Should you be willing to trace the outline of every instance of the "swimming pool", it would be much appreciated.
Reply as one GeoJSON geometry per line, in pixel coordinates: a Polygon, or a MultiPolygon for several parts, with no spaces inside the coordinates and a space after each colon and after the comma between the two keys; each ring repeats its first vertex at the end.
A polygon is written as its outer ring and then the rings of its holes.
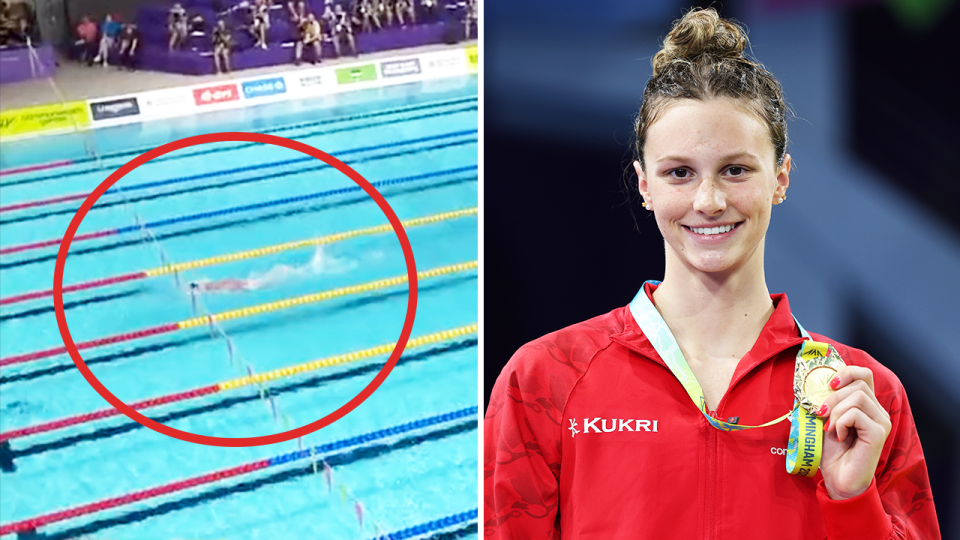
{"type": "MultiPolygon", "coordinates": [[[[395,538],[476,537],[477,419],[477,85],[470,76],[3,144],[0,183],[0,437],[4,441],[0,490],[0,531],[29,536],[29,519],[44,538],[166,539],[171,538],[371,538],[392,532],[395,538]],[[178,441],[114,414],[63,353],[50,295],[57,244],[81,202],[108,174],[143,150],[183,137],[218,131],[258,131],[295,139],[337,156],[375,185],[405,225],[419,272],[419,302],[411,344],[381,388],[345,418],[298,441],[251,448],[219,448],[178,441]],[[32,165],[59,161],[56,167],[26,170],[32,165]],[[189,480],[227,469],[220,477],[189,480]]],[[[71,246],[62,283],[79,287],[63,295],[67,322],[87,364],[106,387],[128,404],[153,399],[140,412],[166,425],[207,436],[246,437],[276,433],[314,421],[343,405],[371,381],[399,336],[407,304],[406,270],[400,245],[379,208],[345,176],[313,159],[280,147],[233,142],[187,148],[151,162],[127,175],[90,210],[71,246]],[[206,289],[237,282],[246,290],[189,292],[191,281],[206,289]]]]}

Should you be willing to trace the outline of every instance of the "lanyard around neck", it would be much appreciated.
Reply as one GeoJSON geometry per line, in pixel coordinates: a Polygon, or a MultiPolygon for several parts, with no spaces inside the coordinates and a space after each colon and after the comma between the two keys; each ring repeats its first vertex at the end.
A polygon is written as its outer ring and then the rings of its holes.
{"type": "MultiPolygon", "coordinates": [[[[712,417],[707,409],[702,389],[684,356],[675,338],[660,313],[652,303],[645,291],[646,284],[659,285],[660,281],[647,281],[629,305],[630,311],[638,325],[657,353],[681,384],[693,402],[712,426],[723,431],[736,431],[770,426],[790,417],[792,410],[771,421],[755,426],[746,426],[723,421],[712,417]]],[[[797,321],[802,337],[809,339],[809,335],[797,321]]]]}

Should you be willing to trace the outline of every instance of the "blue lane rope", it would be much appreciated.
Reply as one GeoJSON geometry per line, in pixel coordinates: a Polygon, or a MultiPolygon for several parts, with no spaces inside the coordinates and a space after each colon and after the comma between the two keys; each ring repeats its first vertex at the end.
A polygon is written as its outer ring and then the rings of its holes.
{"type": "Polygon", "coordinates": [[[417,420],[353,437],[321,445],[276,456],[268,459],[268,466],[274,466],[313,457],[322,459],[323,455],[356,446],[436,425],[477,415],[479,406],[472,406],[458,410],[417,420]]]}
{"type": "MultiPolygon", "coordinates": [[[[331,119],[308,122],[257,131],[268,134],[307,128],[312,126],[333,124],[368,118],[413,112],[419,110],[437,109],[450,105],[456,105],[478,100],[476,96],[431,103],[422,105],[336,117],[331,119]]],[[[474,106],[425,115],[339,128],[316,130],[297,135],[298,138],[319,136],[342,132],[346,132],[415,120],[475,110],[474,106]]],[[[41,182],[100,171],[103,167],[67,171],[41,176],[17,179],[0,182],[0,187],[41,182]]],[[[166,155],[159,157],[151,162],[160,162],[241,149],[251,147],[261,143],[245,143],[234,146],[209,149],[191,153],[166,155]]],[[[71,166],[97,161],[140,155],[153,147],[115,152],[100,156],[81,158],[72,161],[71,166]]]]}
{"type": "Polygon", "coordinates": [[[455,514],[450,515],[443,518],[417,525],[398,531],[374,537],[370,540],[404,540],[429,534],[478,519],[478,507],[473,509],[455,514]]]}
{"type": "MultiPolygon", "coordinates": [[[[115,186],[105,191],[104,195],[111,194],[124,193],[192,181],[229,175],[233,174],[285,166],[314,161],[316,157],[308,156],[259,164],[168,179],[129,185],[130,186],[115,186]]],[[[478,134],[478,129],[456,131],[401,141],[355,148],[329,153],[334,156],[347,156],[369,151],[385,149],[469,135],[478,134]]],[[[329,165],[321,163],[316,169],[333,168],[329,165]]]]}
{"type": "MultiPolygon", "coordinates": [[[[251,204],[192,214],[145,223],[145,227],[154,228],[192,221],[281,205],[302,202],[315,199],[357,192],[363,189],[358,185],[346,187],[251,204]]],[[[393,186],[411,182],[471,171],[476,171],[478,165],[460,167],[370,183],[373,187],[378,188],[393,186]]],[[[124,234],[140,230],[136,224],[115,229],[114,235],[124,234]]]]}

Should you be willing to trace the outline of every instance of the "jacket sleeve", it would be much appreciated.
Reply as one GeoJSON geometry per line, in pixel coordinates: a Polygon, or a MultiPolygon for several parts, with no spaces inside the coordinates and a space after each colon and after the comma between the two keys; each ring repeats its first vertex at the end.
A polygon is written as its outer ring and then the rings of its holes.
{"type": "Polygon", "coordinates": [[[878,370],[873,366],[877,398],[891,416],[892,429],[887,439],[873,480],[869,488],[859,496],[841,501],[831,500],[822,482],[818,486],[817,495],[830,540],[861,539],[891,540],[895,539],[924,540],[937,540],[941,538],[925,461],[916,428],[905,392],[898,379],[884,367],[886,383],[881,386],[878,370]]]}
{"type": "Polygon", "coordinates": [[[549,373],[540,373],[551,360],[538,357],[547,352],[528,345],[516,353],[499,376],[492,392],[484,423],[484,538],[495,540],[520,539],[540,540],[560,538],[558,518],[558,500],[560,465],[560,435],[563,403],[562,391],[551,391],[552,382],[549,373]]]}

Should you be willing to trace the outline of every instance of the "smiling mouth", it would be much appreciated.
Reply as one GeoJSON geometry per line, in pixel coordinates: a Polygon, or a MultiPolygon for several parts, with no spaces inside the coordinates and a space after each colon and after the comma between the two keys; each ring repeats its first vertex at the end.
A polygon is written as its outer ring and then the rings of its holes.
{"type": "Polygon", "coordinates": [[[684,225],[685,228],[697,234],[708,236],[719,235],[729,232],[738,227],[743,223],[739,222],[737,223],[728,225],[713,227],[689,227],[684,225]]]}

